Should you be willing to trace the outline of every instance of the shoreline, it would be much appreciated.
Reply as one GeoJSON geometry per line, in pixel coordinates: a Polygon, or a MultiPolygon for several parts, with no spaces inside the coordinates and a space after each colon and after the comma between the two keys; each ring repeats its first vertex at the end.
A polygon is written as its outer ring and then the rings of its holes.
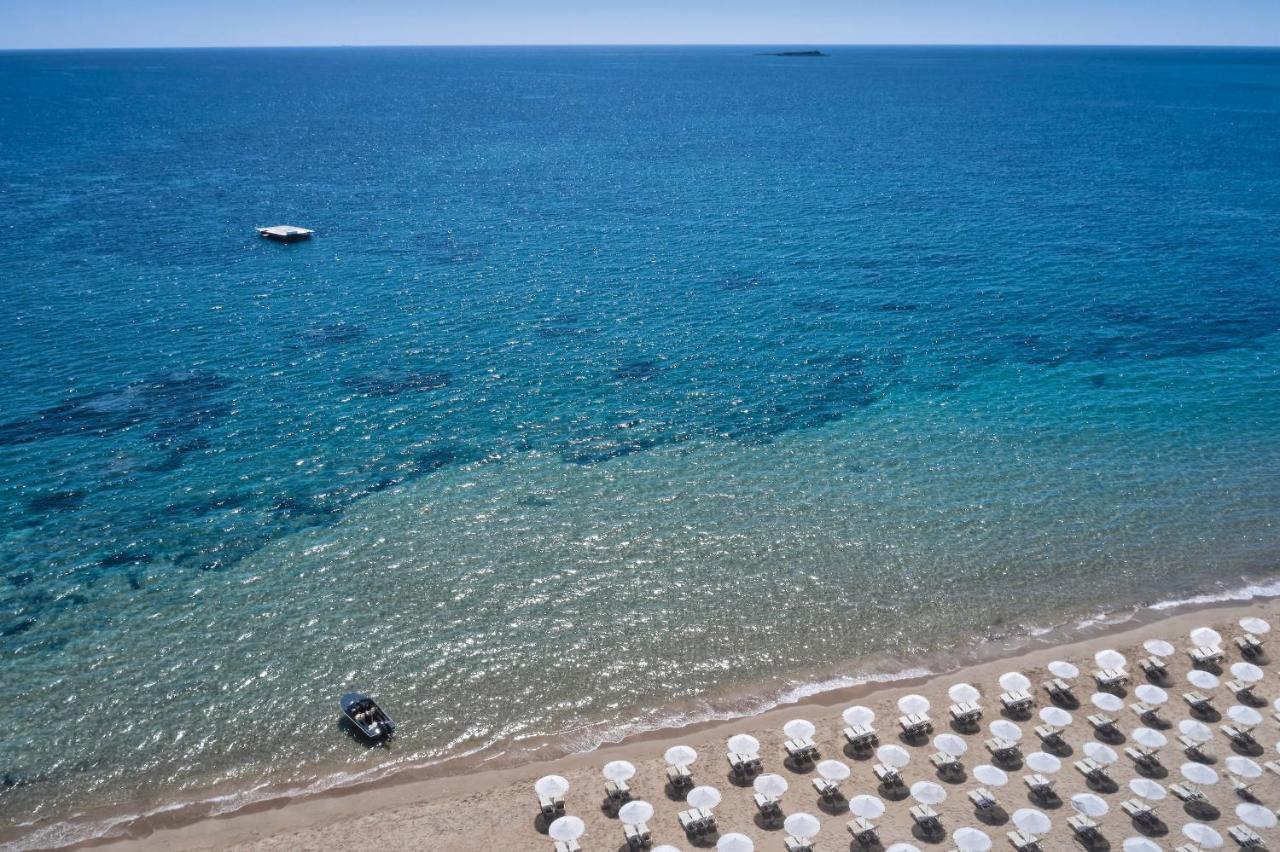
{"type": "MultiPolygon", "coordinates": [[[[839,730],[839,711],[852,702],[888,702],[909,691],[939,689],[960,678],[981,686],[1009,667],[1032,669],[1058,657],[1071,658],[1109,643],[1122,646],[1153,635],[1153,631],[1176,642],[1198,623],[1231,623],[1249,613],[1275,618],[1280,611],[1280,601],[1273,587],[1252,584],[1216,595],[1199,595],[1182,602],[1157,603],[1024,636],[981,642],[957,655],[936,654],[952,664],[926,673],[868,681],[821,691],[753,713],[642,731],[579,753],[541,759],[536,751],[512,765],[488,765],[506,755],[496,755],[461,769],[448,763],[403,769],[370,781],[333,786],[314,793],[268,797],[221,814],[211,814],[213,802],[179,805],[140,817],[122,818],[128,834],[90,838],[60,848],[161,849],[221,849],[301,832],[315,832],[374,814],[382,821],[390,810],[437,809],[442,815],[449,812],[449,803],[461,804],[503,792],[518,812],[528,811],[528,820],[520,819],[514,842],[533,839],[530,783],[542,774],[588,775],[606,760],[624,758],[637,762],[657,760],[668,745],[689,741],[706,757],[696,768],[717,767],[725,737],[748,730],[768,744],[770,733],[798,714],[812,719],[826,734],[839,730]],[[203,805],[207,813],[194,812],[203,805]]],[[[449,848],[480,848],[460,844],[449,848]]],[[[920,671],[911,665],[904,672],[920,671]]]]}

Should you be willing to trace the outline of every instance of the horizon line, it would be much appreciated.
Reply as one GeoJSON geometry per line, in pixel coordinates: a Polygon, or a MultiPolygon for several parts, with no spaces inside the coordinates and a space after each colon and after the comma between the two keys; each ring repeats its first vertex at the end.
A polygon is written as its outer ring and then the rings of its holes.
{"type": "Polygon", "coordinates": [[[365,49],[588,48],[619,48],[636,47],[669,48],[780,48],[788,49],[891,48],[985,48],[1206,49],[1279,50],[1280,43],[1230,44],[1169,42],[1163,43],[1084,42],[1074,43],[1034,42],[858,42],[813,44],[803,43],[697,42],[626,42],[572,43],[568,42],[476,43],[361,43],[241,45],[108,45],[96,46],[0,47],[0,53],[23,53],[99,51],[232,50],[290,50],[365,49]]]}

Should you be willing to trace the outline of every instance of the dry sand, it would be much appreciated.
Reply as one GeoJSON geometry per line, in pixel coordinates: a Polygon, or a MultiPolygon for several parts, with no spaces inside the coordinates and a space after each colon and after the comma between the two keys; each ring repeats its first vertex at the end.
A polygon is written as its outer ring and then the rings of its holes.
{"type": "MultiPolygon", "coordinates": [[[[823,813],[810,782],[814,772],[798,773],[784,767],[781,726],[792,718],[805,718],[817,724],[816,740],[824,757],[842,758],[854,771],[842,787],[845,794],[876,793],[871,760],[855,760],[843,755],[841,709],[857,702],[874,708],[882,742],[896,742],[897,698],[915,691],[930,698],[939,733],[947,730],[948,686],[967,680],[983,692],[984,721],[981,733],[967,734],[966,770],[990,760],[983,746],[987,723],[999,717],[997,678],[1006,671],[1023,671],[1034,683],[1037,710],[1049,703],[1040,685],[1047,677],[1044,665],[1058,658],[1076,663],[1082,672],[1074,691],[1084,701],[1065,737],[1073,748],[1056,780],[1063,800],[1088,788],[1071,764],[1084,756],[1080,747],[1095,736],[1087,723],[1094,651],[1111,646],[1128,656],[1135,685],[1146,681],[1136,666],[1143,639],[1165,638],[1179,649],[1169,666],[1174,678],[1164,716],[1176,720],[1188,716],[1179,695],[1186,690],[1188,631],[1203,624],[1217,627],[1227,639],[1228,665],[1241,657],[1229,640],[1240,633],[1235,621],[1248,614],[1264,617],[1280,628],[1280,600],[1206,607],[1166,616],[1149,611],[1122,625],[1094,629],[1091,635],[1068,644],[1043,647],[924,680],[895,682],[827,693],[758,716],[643,736],[586,754],[528,766],[399,783],[388,782],[179,826],[147,825],[150,835],[108,844],[118,850],[236,849],[241,850],[549,850],[553,847],[539,821],[531,783],[540,775],[557,772],[571,781],[567,811],[585,819],[584,851],[625,849],[621,824],[602,809],[603,785],[599,769],[608,760],[627,759],[639,767],[631,788],[657,810],[649,825],[656,843],[670,843],[685,851],[696,848],[680,831],[676,816],[685,805],[665,794],[664,749],[679,743],[693,745],[701,755],[693,770],[697,783],[716,785],[724,796],[716,813],[722,832],[735,831],[750,835],[759,850],[783,850],[784,831],[757,824],[751,788],[735,786],[727,777],[724,742],[732,734],[748,731],[760,739],[766,772],[780,772],[791,784],[782,801],[785,813],[805,811],[818,815],[823,825],[815,850],[847,850],[849,813],[823,813]]],[[[970,771],[961,783],[942,783],[950,795],[938,809],[948,832],[967,824],[987,830],[997,849],[1011,849],[1004,835],[1013,824],[982,825],[968,802],[967,793],[978,786],[970,771]]],[[[1121,789],[1103,797],[1112,808],[1099,822],[1113,849],[1138,832],[1119,808],[1137,771],[1122,752],[1127,742],[1115,748],[1122,756],[1111,772],[1121,789]]],[[[884,845],[907,840],[927,849],[952,849],[951,841],[927,843],[911,838],[910,799],[892,803],[878,824],[884,845]]],[[[1238,823],[1234,811],[1239,801],[1225,777],[1207,793],[1221,815],[1210,822],[1234,848],[1226,829],[1238,823]]],[[[1157,807],[1170,832],[1154,839],[1170,851],[1184,842],[1180,827],[1193,820],[1171,796],[1157,807]]],[[[1046,850],[1079,849],[1066,825],[1070,804],[1048,811],[1055,827],[1043,843],[1046,850]]],[[[933,747],[909,746],[912,762],[902,773],[905,781],[938,780],[929,759],[933,747]]],[[[1026,768],[1010,771],[1010,784],[997,792],[1006,813],[1030,805],[1022,780],[1026,768]]],[[[1173,729],[1161,756],[1171,775],[1156,779],[1166,786],[1182,780],[1177,768],[1185,761],[1173,729]]],[[[1257,762],[1276,758],[1277,724],[1268,705],[1256,737],[1266,751],[1257,762]]],[[[1267,771],[1254,787],[1259,801],[1273,808],[1280,806],[1280,779],[1267,771]]],[[[1262,665],[1267,675],[1255,692],[1271,701],[1280,695],[1279,663],[1262,665]]],[[[1214,723],[1215,737],[1206,750],[1218,757],[1216,769],[1232,751],[1214,723]]],[[[1019,722],[1024,731],[1023,753],[1040,750],[1033,729],[1038,720],[1019,722]]],[[[1127,708],[1116,715],[1125,734],[1142,724],[1127,708]]],[[[1221,686],[1214,695],[1220,711],[1238,702],[1221,686]]],[[[1280,842],[1280,828],[1261,832],[1275,849],[1280,842]]]]}

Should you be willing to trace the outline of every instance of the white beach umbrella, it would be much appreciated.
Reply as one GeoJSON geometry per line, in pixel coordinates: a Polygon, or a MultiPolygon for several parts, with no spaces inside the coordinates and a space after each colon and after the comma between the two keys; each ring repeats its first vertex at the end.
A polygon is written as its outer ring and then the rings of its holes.
{"type": "Polygon", "coordinates": [[[1161,846],[1148,838],[1135,836],[1127,838],[1123,843],[1123,852],[1163,852],[1161,846]]]}
{"type": "Polygon", "coordinates": [[[863,706],[852,706],[843,711],[842,717],[846,724],[854,727],[867,726],[871,725],[875,719],[875,713],[870,708],[863,706]]]}
{"type": "Polygon", "coordinates": [[[989,728],[993,736],[1014,743],[1020,741],[1023,735],[1021,729],[1015,724],[1005,719],[999,719],[990,723],[989,728]]]}
{"type": "Polygon", "coordinates": [[[1273,702],[1273,709],[1280,713],[1280,697],[1277,697],[1273,702]]]}
{"type": "Polygon", "coordinates": [[[1179,721],[1178,726],[1180,733],[1192,740],[1202,744],[1209,741],[1213,736],[1212,731],[1208,726],[1201,722],[1191,719],[1184,719],[1179,721]]]}
{"type": "Polygon", "coordinates": [[[967,752],[967,743],[961,738],[953,734],[944,734],[937,735],[932,742],[937,750],[942,753],[952,757],[957,757],[961,756],[967,752]]]}
{"type": "Polygon", "coordinates": [[[917,846],[907,843],[898,842],[891,845],[885,852],[922,852],[917,846]]]}
{"type": "Polygon", "coordinates": [[[1123,707],[1123,700],[1114,694],[1108,693],[1100,692],[1092,695],[1091,700],[1095,707],[1106,712],[1119,712],[1123,707]]]}
{"type": "Polygon", "coordinates": [[[931,705],[928,699],[921,695],[915,694],[909,694],[899,699],[897,703],[900,712],[907,715],[920,715],[928,713],[931,705]]]}
{"type": "Polygon", "coordinates": [[[1242,726],[1249,727],[1253,727],[1262,724],[1263,718],[1259,712],[1253,708],[1242,705],[1235,705],[1227,709],[1227,716],[1233,721],[1242,726]]]}
{"type": "Polygon", "coordinates": [[[1001,688],[1010,692],[1017,692],[1027,690],[1030,686],[1030,680],[1023,674],[1015,671],[1006,673],[1001,675],[998,682],[1001,688]]]}
{"type": "Polygon", "coordinates": [[[1167,692],[1159,687],[1151,684],[1140,684],[1135,689],[1135,695],[1141,701],[1149,705],[1158,706],[1165,704],[1169,697],[1167,692]]]}
{"type": "Polygon", "coordinates": [[[1034,772],[1049,775],[1057,773],[1061,768],[1061,760],[1055,756],[1044,752],[1034,752],[1027,755],[1025,761],[1027,766],[1034,772]]]}
{"type": "Polygon", "coordinates": [[[917,802],[927,805],[934,805],[941,804],[947,797],[946,790],[936,783],[925,781],[921,781],[911,785],[910,794],[917,802]]]}
{"type": "Polygon", "coordinates": [[[1049,817],[1041,811],[1031,808],[1022,808],[1015,811],[1011,816],[1013,823],[1021,830],[1029,834],[1038,836],[1047,834],[1051,831],[1052,823],[1049,817]]]}
{"type": "Polygon", "coordinates": [[[962,827],[955,830],[951,836],[958,852],[988,852],[992,847],[992,842],[989,836],[980,830],[972,827],[962,827]]]}
{"type": "Polygon", "coordinates": [[[968,683],[958,683],[951,686],[948,690],[948,694],[951,700],[958,703],[970,703],[977,702],[980,698],[980,692],[975,687],[968,683]]]}
{"type": "Polygon", "coordinates": [[[569,782],[560,775],[548,775],[540,778],[535,782],[534,788],[537,795],[549,798],[556,798],[564,796],[570,788],[569,782]]]}
{"type": "Polygon", "coordinates": [[[1099,742],[1093,741],[1089,741],[1084,744],[1083,749],[1086,755],[1097,763],[1107,766],[1116,763],[1118,759],[1117,753],[1109,747],[1099,742]]]}
{"type": "Polygon", "coordinates": [[[693,808],[713,810],[721,802],[721,795],[715,787],[703,785],[694,788],[686,795],[686,802],[693,808]]]}
{"type": "Polygon", "coordinates": [[[1099,818],[1103,816],[1110,810],[1106,801],[1091,793],[1080,793],[1071,797],[1070,802],[1072,807],[1078,812],[1085,816],[1092,818],[1099,818]]]}
{"type": "Polygon", "coordinates": [[[820,821],[810,813],[798,812],[787,816],[784,822],[784,831],[788,834],[802,840],[808,840],[817,836],[820,831],[821,825],[820,821]]]}
{"type": "Polygon", "coordinates": [[[564,816],[553,821],[548,828],[548,835],[552,840],[567,842],[575,841],[585,833],[585,823],[577,816],[564,816]]]}
{"type": "Polygon", "coordinates": [[[863,794],[855,796],[849,800],[849,810],[855,816],[871,820],[877,819],[885,813],[885,805],[882,800],[877,797],[863,794]]]}
{"type": "Polygon", "coordinates": [[[1230,671],[1235,678],[1247,684],[1257,683],[1263,679],[1264,673],[1261,668],[1251,663],[1245,662],[1237,662],[1231,666],[1230,671]]]}
{"type": "Polygon", "coordinates": [[[1200,627],[1191,631],[1190,636],[1192,643],[1198,647],[1214,647],[1222,644],[1222,637],[1217,631],[1207,627],[1200,627]]]}
{"type": "Polygon", "coordinates": [[[671,766],[689,766],[695,763],[698,757],[696,750],[686,745],[676,745],[666,750],[664,754],[664,761],[671,766]]]}
{"type": "Polygon", "coordinates": [[[1199,689],[1205,689],[1209,690],[1214,689],[1219,685],[1219,681],[1218,677],[1209,672],[1197,669],[1193,669],[1187,673],[1187,679],[1191,684],[1199,689]]]}
{"type": "Polygon", "coordinates": [[[1159,801],[1165,798],[1167,794],[1164,787],[1151,779],[1138,777],[1130,780],[1129,785],[1132,792],[1139,797],[1151,801],[1159,801]]]}
{"type": "Polygon", "coordinates": [[[1223,839],[1215,830],[1204,824],[1192,822],[1183,826],[1183,834],[1199,846],[1206,849],[1217,849],[1223,847],[1223,839]]]}
{"type": "Polygon", "coordinates": [[[1254,617],[1246,617],[1239,620],[1238,625],[1245,631],[1252,634],[1263,635],[1267,634],[1271,628],[1268,622],[1260,618],[1254,617]]]}
{"type": "Polygon", "coordinates": [[[1049,706],[1042,708],[1039,712],[1039,717],[1047,724],[1059,728],[1064,728],[1068,726],[1072,723],[1072,718],[1071,714],[1061,708],[1049,706]]]}
{"type": "Polygon", "coordinates": [[[1173,655],[1176,649],[1172,644],[1164,640],[1158,639],[1151,639],[1144,642],[1143,646],[1146,651],[1151,654],[1158,657],[1168,657],[1173,655]]]}
{"type": "Polygon", "coordinates": [[[1062,661],[1051,661],[1047,667],[1048,671],[1055,677],[1069,680],[1079,676],[1079,668],[1070,662],[1062,661]]]}
{"type": "Polygon", "coordinates": [[[636,769],[634,765],[627,761],[621,760],[607,762],[602,769],[602,775],[606,780],[616,782],[624,782],[633,777],[636,773],[636,769]]]}
{"type": "Polygon", "coordinates": [[[650,803],[640,800],[634,800],[623,805],[618,812],[618,818],[625,825],[637,825],[646,822],[653,817],[654,809],[650,803]]]}
{"type": "Polygon", "coordinates": [[[1202,764],[1191,762],[1183,764],[1180,768],[1180,772],[1185,779],[1197,786],[1213,786],[1219,779],[1217,772],[1211,768],[1202,764]]]}
{"type": "Polygon", "coordinates": [[[754,852],[754,842],[748,837],[739,833],[728,833],[720,837],[716,846],[717,852],[754,852]]]}
{"type": "Polygon", "coordinates": [[[792,739],[807,739],[813,736],[816,731],[815,725],[807,720],[801,719],[796,719],[788,722],[783,726],[783,731],[786,736],[792,739]]]}
{"type": "Polygon", "coordinates": [[[892,768],[900,769],[908,765],[910,758],[910,754],[906,750],[899,746],[892,744],[887,744],[879,747],[876,752],[877,758],[881,763],[892,768]]]}
{"type": "Polygon", "coordinates": [[[649,852],[682,852],[677,847],[667,844],[662,844],[652,848],[649,852]]]}
{"type": "Polygon", "coordinates": [[[833,784],[837,784],[848,778],[852,770],[845,764],[837,760],[823,760],[817,767],[819,775],[822,775],[823,780],[827,780],[833,784]]]}
{"type": "Polygon", "coordinates": [[[753,784],[756,791],[766,796],[774,797],[778,797],[785,793],[788,788],[788,783],[786,779],[777,774],[770,773],[760,775],[754,780],[753,784]]]}
{"type": "Polygon", "coordinates": [[[1277,817],[1276,813],[1265,807],[1255,803],[1242,803],[1236,806],[1237,817],[1248,826],[1259,829],[1268,829],[1277,825],[1277,817]]]}
{"type": "Polygon", "coordinates": [[[742,754],[756,754],[760,749],[760,743],[755,737],[748,734],[736,734],[728,739],[727,744],[728,751],[742,754]]]}
{"type": "Polygon", "coordinates": [[[1132,731],[1131,735],[1132,739],[1148,749],[1158,749],[1164,747],[1168,741],[1166,736],[1157,731],[1149,728],[1141,727],[1132,731]]]}
{"type": "Polygon", "coordinates": [[[984,785],[995,787],[1004,787],[1009,781],[1007,773],[995,766],[983,764],[975,767],[973,773],[974,778],[984,785]]]}
{"type": "Polygon", "coordinates": [[[1097,652],[1094,656],[1095,662],[1101,669],[1121,669],[1125,667],[1126,663],[1126,658],[1116,650],[1110,649],[1105,649],[1097,652]]]}
{"type": "Polygon", "coordinates": [[[817,773],[825,780],[832,783],[838,783],[845,780],[850,777],[851,773],[850,767],[841,761],[829,759],[824,760],[817,764],[816,769],[817,773]]]}
{"type": "Polygon", "coordinates": [[[1262,775],[1262,768],[1256,762],[1246,757],[1234,755],[1226,757],[1225,763],[1227,771],[1232,774],[1248,780],[1256,779],[1262,775]]]}

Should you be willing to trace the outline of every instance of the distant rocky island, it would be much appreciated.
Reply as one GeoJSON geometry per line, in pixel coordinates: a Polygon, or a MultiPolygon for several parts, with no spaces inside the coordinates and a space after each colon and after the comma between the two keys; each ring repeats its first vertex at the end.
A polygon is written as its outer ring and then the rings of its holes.
{"type": "Polygon", "coordinates": [[[761,55],[787,57],[825,57],[830,55],[818,50],[805,50],[801,51],[783,51],[760,54],[761,55]]]}

